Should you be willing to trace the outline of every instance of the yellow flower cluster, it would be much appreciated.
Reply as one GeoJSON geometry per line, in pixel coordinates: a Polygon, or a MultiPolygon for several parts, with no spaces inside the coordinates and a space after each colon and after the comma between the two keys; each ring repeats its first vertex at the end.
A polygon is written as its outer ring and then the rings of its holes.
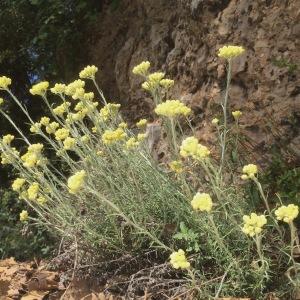
{"type": "Polygon", "coordinates": [[[69,96],[72,96],[76,91],[78,89],[84,88],[85,84],[85,82],[79,79],[78,79],[66,86],[65,90],[65,94],[69,96]]]}
{"type": "Polygon", "coordinates": [[[43,148],[43,144],[37,143],[38,144],[33,144],[28,147],[27,153],[24,154],[21,158],[22,162],[23,160],[23,165],[28,168],[31,168],[38,165],[41,165],[44,161],[43,157],[41,152],[43,148]]]}
{"type": "Polygon", "coordinates": [[[0,97],[0,104],[1,106],[4,102],[4,99],[0,97]]]}
{"type": "Polygon", "coordinates": [[[30,185],[27,191],[28,199],[31,200],[36,200],[38,196],[39,190],[39,184],[35,182],[34,183],[30,185]]]}
{"type": "Polygon", "coordinates": [[[262,232],[262,228],[267,222],[266,217],[263,215],[257,215],[256,213],[252,213],[248,216],[249,215],[244,215],[243,217],[244,225],[242,229],[243,232],[248,235],[252,237],[262,232]]]}
{"type": "Polygon", "coordinates": [[[41,82],[32,86],[33,87],[29,90],[32,95],[35,95],[44,96],[49,86],[49,82],[45,81],[44,81],[42,82],[41,82]]]}
{"type": "Polygon", "coordinates": [[[12,190],[18,192],[19,192],[25,183],[27,181],[23,178],[17,178],[13,181],[12,186],[12,190]]]}
{"type": "Polygon", "coordinates": [[[53,109],[54,114],[59,116],[62,117],[64,113],[65,113],[70,106],[72,104],[69,102],[65,102],[58,106],[53,109]]]}
{"type": "Polygon", "coordinates": [[[237,111],[233,111],[232,114],[232,116],[235,117],[233,118],[237,120],[241,117],[239,116],[242,116],[242,112],[238,110],[237,111]]]}
{"type": "Polygon", "coordinates": [[[41,125],[41,124],[37,122],[33,124],[32,124],[30,128],[30,132],[33,133],[38,133],[40,131],[41,125]]]}
{"type": "Polygon", "coordinates": [[[45,116],[41,118],[39,122],[40,124],[44,126],[48,126],[50,122],[50,118],[49,117],[45,117],[45,116]]]}
{"type": "Polygon", "coordinates": [[[57,83],[56,83],[54,87],[50,88],[50,90],[53,94],[57,94],[61,95],[65,93],[66,87],[66,85],[65,84],[57,83]]]}
{"type": "Polygon", "coordinates": [[[66,139],[69,135],[70,131],[68,129],[64,128],[59,128],[61,129],[56,130],[55,135],[55,139],[58,141],[62,141],[66,139]]]}
{"type": "Polygon", "coordinates": [[[12,147],[8,153],[8,151],[4,152],[1,153],[1,164],[5,165],[6,164],[13,164],[15,161],[17,157],[19,157],[20,154],[19,151],[16,150],[16,148],[12,147]]]}
{"type": "Polygon", "coordinates": [[[0,90],[7,90],[9,85],[11,85],[11,79],[5,76],[0,76],[0,90]]]}
{"type": "Polygon", "coordinates": [[[148,61],[144,61],[142,62],[138,65],[133,68],[132,73],[136,75],[147,76],[148,71],[150,67],[150,62],[148,61]]]}
{"type": "Polygon", "coordinates": [[[139,141],[134,137],[132,137],[128,139],[125,144],[126,149],[131,150],[129,149],[133,149],[139,146],[139,141]]]}
{"type": "Polygon", "coordinates": [[[121,106],[120,104],[110,103],[109,103],[103,107],[100,111],[99,113],[101,118],[105,121],[106,121],[113,118],[117,115],[119,110],[121,106]]]}
{"type": "Polygon", "coordinates": [[[136,123],[136,126],[139,128],[145,127],[147,125],[148,121],[146,119],[142,119],[140,120],[136,123]]]}
{"type": "Polygon", "coordinates": [[[47,126],[46,127],[46,132],[49,134],[54,134],[56,131],[58,127],[59,129],[59,124],[56,122],[52,122],[47,126]]]}
{"type": "Polygon", "coordinates": [[[174,80],[168,79],[163,79],[160,81],[160,85],[164,88],[167,89],[173,86],[174,84],[174,80]]]}
{"type": "Polygon", "coordinates": [[[219,124],[219,119],[217,118],[213,118],[215,119],[212,119],[211,123],[216,126],[219,124]]]}
{"type": "Polygon", "coordinates": [[[146,133],[139,133],[137,136],[137,140],[140,142],[144,140],[146,140],[144,139],[148,136],[147,135],[146,133]]]}
{"type": "Polygon", "coordinates": [[[68,178],[68,182],[67,182],[69,190],[69,191],[71,194],[75,194],[80,191],[84,184],[84,181],[86,176],[86,172],[83,170],[76,172],[75,174],[68,178]]]}
{"type": "Polygon", "coordinates": [[[20,216],[20,221],[23,222],[27,221],[29,216],[27,211],[26,210],[22,210],[22,211],[19,216],[20,216]]]}
{"type": "Polygon", "coordinates": [[[284,205],[278,208],[275,212],[276,218],[279,220],[281,220],[287,223],[290,223],[298,216],[299,212],[299,208],[298,206],[293,204],[289,204],[288,206],[284,206],[284,205]]]}
{"type": "Polygon", "coordinates": [[[157,72],[153,73],[148,76],[148,80],[142,84],[142,88],[148,91],[154,90],[155,89],[159,86],[162,79],[164,78],[165,74],[161,72],[157,72]]]}
{"type": "Polygon", "coordinates": [[[184,140],[183,140],[181,145],[180,148],[180,155],[186,158],[190,156],[197,160],[201,160],[209,156],[210,154],[210,152],[208,148],[198,143],[198,140],[194,137],[189,137],[184,140]]]}
{"type": "Polygon", "coordinates": [[[173,268],[178,269],[188,269],[190,266],[190,264],[187,259],[185,255],[185,252],[181,249],[179,249],[176,253],[176,251],[171,254],[170,257],[170,264],[171,264],[173,268]]]}
{"type": "Polygon", "coordinates": [[[210,195],[206,193],[200,193],[198,192],[193,198],[191,202],[191,204],[194,210],[210,212],[212,209],[213,204],[210,195]]]}
{"type": "Polygon", "coordinates": [[[171,170],[176,173],[179,174],[183,172],[183,165],[181,161],[171,161],[169,165],[171,170]]]}
{"type": "Polygon", "coordinates": [[[247,164],[249,165],[244,166],[242,171],[244,174],[240,177],[244,180],[246,180],[250,178],[251,179],[255,178],[255,176],[258,172],[258,169],[256,165],[252,164],[247,164]]]}
{"type": "Polygon", "coordinates": [[[118,126],[119,128],[126,129],[128,126],[129,125],[125,122],[121,122],[118,126]]]}
{"type": "Polygon", "coordinates": [[[95,77],[96,71],[97,73],[98,69],[96,66],[92,65],[92,66],[89,65],[83,69],[79,74],[79,77],[82,79],[94,79],[95,77]]]}
{"type": "Polygon", "coordinates": [[[191,113],[191,109],[178,100],[166,100],[166,102],[162,103],[157,105],[155,109],[156,114],[171,118],[178,117],[176,116],[182,115],[186,116],[190,114],[191,113]]]}
{"type": "Polygon", "coordinates": [[[13,136],[14,135],[8,134],[4,136],[3,135],[2,142],[6,145],[10,145],[12,141],[13,141],[15,137],[13,136]]]}
{"type": "Polygon", "coordinates": [[[115,142],[120,141],[126,138],[127,135],[122,128],[118,128],[115,130],[105,130],[105,131],[102,136],[102,140],[104,144],[109,145],[115,142]]]}
{"type": "Polygon", "coordinates": [[[74,149],[74,148],[76,144],[76,140],[74,138],[68,137],[64,140],[63,144],[63,148],[66,150],[70,150],[74,149]]]}
{"type": "Polygon", "coordinates": [[[238,56],[242,54],[245,50],[244,48],[240,46],[236,46],[228,45],[229,46],[224,46],[218,50],[218,56],[222,58],[228,59],[229,60],[238,56]]]}

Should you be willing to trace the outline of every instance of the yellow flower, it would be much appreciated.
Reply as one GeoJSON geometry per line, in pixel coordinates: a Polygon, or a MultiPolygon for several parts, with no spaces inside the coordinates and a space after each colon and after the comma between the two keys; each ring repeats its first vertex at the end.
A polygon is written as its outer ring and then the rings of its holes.
{"type": "Polygon", "coordinates": [[[276,218],[279,220],[281,220],[287,223],[290,223],[298,216],[299,212],[299,208],[298,206],[293,204],[289,204],[288,206],[284,206],[284,205],[278,208],[275,212],[276,218]]]}
{"type": "Polygon", "coordinates": [[[247,164],[249,165],[244,166],[242,172],[244,173],[241,178],[244,180],[248,179],[250,179],[248,178],[253,179],[258,172],[258,169],[256,165],[252,164],[247,164]]]}
{"type": "Polygon", "coordinates": [[[127,135],[126,134],[122,128],[118,128],[115,130],[105,130],[104,134],[102,136],[102,140],[104,144],[108,145],[118,141],[120,141],[126,138],[127,135]]]}
{"type": "Polygon", "coordinates": [[[65,94],[69,96],[71,96],[75,93],[77,89],[82,88],[84,88],[85,84],[85,82],[79,79],[77,80],[76,80],[68,85],[67,86],[65,90],[65,94]]]}
{"type": "Polygon", "coordinates": [[[85,144],[86,143],[90,140],[90,137],[87,135],[85,135],[80,138],[81,142],[85,144]]]}
{"type": "Polygon", "coordinates": [[[256,234],[260,234],[262,232],[262,228],[267,222],[266,217],[263,215],[257,215],[256,213],[252,213],[248,216],[249,215],[244,215],[243,217],[244,225],[242,229],[242,230],[245,234],[250,236],[252,237],[256,235],[256,234]]]}
{"type": "Polygon", "coordinates": [[[105,121],[114,117],[118,114],[119,109],[121,105],[119,104],[109,103],[103,107],[100,111],[99,113],[101,118],[105,121]]]}
{"type": "Polygon", "coordinates": [[[75,194],[79,192],[83,186],[84,185],[84,181],[86,176],[86,172],[83,170],[76,172],[75,174],[68,178],[68,182],[67,182],[69,190],[69,191],[71,194],[75,194]]]}
{"type": "Polygon", "coordinates": [[[21,178],[17,178],[13,181],[12,186],[12,190],[16,192],[19,192],[25,183],[26,182],[25,179],[21,178]]]}
{"type": "Polygon", "coordinates": [[[70,106],[72,104],[69,102],[65,102],[53,109],[54,114],[62,117],[64,113],[65,113],[70,106]]]}
{"type": "Polygon", "coordinates": [[[80,100],[84,98],[85,92],[84,88],[80,87],[81,88],[77,88],[73,94],[72,97],[74,100],[78,100],[78,99],[80,100]]]}
{"type": "Polygon", "coordinates": [[[82,79],[94,79],[95,77],[96,71],[97,73],[98,69],[96,66],[92,65],[92,66],[89,65],[83,69],[79,74],[79,77],[82,79]]]}
{"type": "Polygon", "coordinates": [[[147,135],[146,133],[139,133],[137,136],[137,140],[140,142],[144,140],[146,140],[144,139],[148,136],[147,135]]]}
{"type": "Polygon", "coordinates": [[[173,268],[178,269],[188,269],[190,266],[190,264],[187,259],[185,255],[185,252],[181,249],[179,249],[176,253],[176,251],[171,254],[170,257],[170,264],[171,264],[173,268]]]}
{"type": "Polygon", "coordinates": [[[43,148],[43,144],[37,143],[38,144],[33,144],[28,147],[27,153],[24,154],[21,158],[22,162],[23,160],[23,165],[28,168],[31,168],[37,165],[41,165],[44,161],[41,152],[43,148]]]}
{"type": "Polygon", "coordinates": [[[97,127],[92,127],[91,129],[93,133],[97,133],[97,127]]]}
{"type": "Polygon", "coordinates": [[[42,125],[46,126],[49,125],[50,121],[50,118],[48,117],[43,117],[41,118],[39,123],[42,125]]]}
{"type": "Polygon", "coordinates": [[[129,150],[135,148],[139,145],[139,143],[136,139],[135,137],[132,137],[128,139],[125,144],[126,148],[127,149],[129,150]]]}
{"type": "Polygon", "coordinates": [[[63,144],[64,146],[63,148],[66,150],[72,150],[76,144],[76,140],[74,138],[68,137],[64,140],[63,144]]]}
{"type": "Polygon", "coordinates": [[[47,126],[46,127],[46,131],[48,134],[52,134],[55,133],[55,132],[59,126],[60,125],[56,122],[52,122],[47,126]]]}
{"type": "Polygon", "coordinates": [[[69,135],[69,130],[65,128],[62,128],[58,129],[55,133],[55,139],[59,141],[65,140],[69,135]]]}
{"type": "Polygon", "coordinates": [[[217,118],[215,118],[210,122],[214,125],[218,125],[219,121],[219,119],[217,118]]]}
{"type": "Polygon", "coordinates": [[[5,76],[0,76],[0,90],[4,90],[8,89],[8,86],[11,85],[11,79],[5,76]]]}
{"type": "Polygon", "coordinates": [[[54,94],[60,94],[60,95],[65,93],[66,85],[64,84],[56,83],[54,87],[50,88],[50,91],[54,94]]]}
{"type": "Polygon", "coordinates": [[[181,161],[171,161],[169,165],[171,170],[176,173],[179,174],[183,172],[183,165],[181,161]]]}
{"type": "Polygon", "coordinates": [[[237,111],[233,111],[232,114],[232,115],[234,118],[234,119],[238,120],[242,114],[242,112],[238,110],[237,111]]]}
{"type": "Polygon", "coordinates": [[[209,194],[205,193],[200,193],[198,192],[193,198],[191,202],[191,204],[194,210],[204,211],[209,212],[212,210],[212,206],[213,206],[212,200],[209,194]]]}
{"type": "Polygon", "coordinates": [[[142,62],[138,65],[133,68],[132,72],[136,75],[147,76],[148,71],[150,67],[150,62],[148,61],[144,61],[142,62]]]}
{"type": "Polygon", "coordinates": [[[171,118],[181,115],[182,115],[186,116],[191,113],[191,109],[186,106],[181,102],[178,100],[166,100],[166,102],[156,105],[155,112],[159,115],[165,116],[171,118]]]}
{"type": "Polygon", "coordinates": [[[173,86],[174,84],[174,80],[168,79],[163,79],[160,81],[160,85],[165,88],[167,89],[173,86]]]}
{"type": "Polygon", "coordinates": [[[30,132],[33,133],[38,133],[40,131],[41,125],[41,124],[37,122],[33,124],[32,124],[30,128],[30,132]]]}
{"type": "Polygon", "coordinates": [[[161,81],[165,75],[164,73],[160,72],[157,72],[153,73],[148,76],[148,80],[142,84],[142,88],[148,91],[150,91],[155,89],[159,86],[161,81]]]}
{"type": "Polygon", "coordinates": [[[92,92],[88,92],[89,93],[86,93],[83,95],[83,99],[86,101],[92,101],[94,98],[94,93],[92,92]]]}
{"type": "Polygon", "coordinates": [[[6,145],[10,145],[12,141],[13,141],[15,137],[13,136],[14,135],[8,134],[4,136],[3,135],[2,142],[6,145]]]}
{"type": "Polygon", "coordinates": [[[32,86],[31,90],[30,88],[30,92],[33,96],[34,95],[44,96],[49,86],[49,82],[45,81],[41,82],[32,86]]]}
{"type": "Polygon", "coordinates": [[[11,148],[10,149],[11,152],[2,152],[1,155],[1,164],[5,165],[6,164],[13,164],[15,161],[18,156],[19,158],[19,154],[21,154],[16,150],[17,149],[13,147],[11,148]]]}
{"type": "Polygon", "coordinates": [[[99,150],[95,153],[99,156],[103,156],[104,154],[105,153],[101,150],[99,150]]]}
{"type": "Polygon", "coordinates": [[[118,126],[119,128],[126,129],[128,127],[127,123],[123,122],[121,122],[118,126]]]}
{"type": "Polygon", "coordinates": [[[27,191],[29,201],[30,200],[35,200],[37,198],[39,191],[39,184],[35,182],[34,183],[30,185],[27,191]]]}
{"type": "Polygon", "coordinates": [[[217,51],[219,51],[218,54],[219,57],[224,58],[229,60],[242,54],[245,50],[244,48],[240,46],[236,46],[228,45],[229,46],[224,46],[217,51]]]}
{"type": "Polygon", "coordinates": [[[20,221],[23,222],[27,221],[29,216],[27,211],[26,210],[22,210],[22,211],[19,216],[20,216],[20,221]]]}
{"type": "Polygon", "coordinates": [[[201,160],[209,156],[210,154],[210,152],[208,148],[198,143],[198,140],[194,137],[189,137],[184,140],[183,140],[181,145],[180,148],[180,155],[186,158],[190,156],[197,160],[201,160]]]}
{"type": "Polygon", "coordinates": [[[36,200],[40,205],[44,205],[47,201],[47,199],[43,196],[39,196],[36,200]]]}
{"type": "Polygon", "coordinates": [[[145,127],[147,125],[148,121],[146,119],[142,119],[140,120],[136,123],[136,126],[139,128],[145,127]]]}
{"type": "Polygon", "coordinates": [[[0,97],[0,104],[1,106],[4,102],[4,99],[0,97]]]}

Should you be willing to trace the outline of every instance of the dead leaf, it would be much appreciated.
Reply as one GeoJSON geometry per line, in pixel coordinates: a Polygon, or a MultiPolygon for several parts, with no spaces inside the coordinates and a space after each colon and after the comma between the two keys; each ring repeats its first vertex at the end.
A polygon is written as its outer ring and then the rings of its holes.
{"type": "Polygon", "coordinates": [[[21,300],[40,300],[44,299],[45,296],[49,294],[49,291],[32,291],[22,297],[21,300]]]}

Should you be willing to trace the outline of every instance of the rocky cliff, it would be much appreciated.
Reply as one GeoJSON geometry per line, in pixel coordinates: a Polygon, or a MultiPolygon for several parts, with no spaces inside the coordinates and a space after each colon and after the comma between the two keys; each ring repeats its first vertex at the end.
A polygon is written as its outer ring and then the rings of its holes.
{"type": "Polygon", "coordinates": [[[192,107],[199,138],[208,143],[213,143],[212,134],[211,119],[220,113],[218,107],[225,84],[225,63],[216,56],[217,49],[226,44],[243,45],[247,53],[234,62],[232,85],[230,92],[230,110],[241,110],[243,114],[241,121],[244,133],[251,141],[257,152],[264,153],[274,144],[285,145],[296,157],[300,158],[300,80],[299,76],[300,48],[300,0],[143,0],[121,0],[116,10],[103,9],[92,35],[93,45],[90,50],[91,62],[98,65],[102,71],[99,75],[99,81],[109,99],[125,104],[124,113],[134,121],[142,117],[151,117],[152,101],[140,87],[141,80],[131,73],[133,67],[144,59],[152,62],[152,70],[164,70],[168,77],[174,79],[176,83],[172,91],[172,98],[179,98],[192,107]]]}

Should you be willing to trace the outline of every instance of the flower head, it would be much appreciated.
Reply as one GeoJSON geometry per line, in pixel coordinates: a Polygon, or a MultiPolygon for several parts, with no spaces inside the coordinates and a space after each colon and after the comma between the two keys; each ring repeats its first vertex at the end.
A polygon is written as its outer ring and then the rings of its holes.
{"type": "Polygon", "coordinates": [[[159,72],[155,72],[151,74],[148,77],[147,81],[142,84],[142,88],[148,91],[154,90],[158,87],[159,87],[161,80],[164,78],[165,74],[166,73],[159,72]]]}
{"type": "Polygon", "coordinates": [[[16,192],[19,192],[25,183],[27,181],[23,178],[17,178],[13,181],[12,186],[12,190],[16,192]]]}
{"type": "Polygon", "coordinates": [[[238,110],[237,111],[233,111],[232,114],[232,115],[234,118],[234,119],[238,120],[242,114],[242,112],[238,110]]]}
{"type": "Polygon", "coordinates": [[[4,144],[9,145],[10,145],[12,141],[13,141],[15,137],[13,135],[9,134],[8,134],[4,136],[3,135],[2,141],[4,144]]]}
{"type": "Polygon", "coordinates": [[[145,127],[147,125],[148,121],[146,119],[142,119],[140,120],[136,123],[136,126],[139,128],[145,127]]]}
{"type": "Polygon", "coordinates": [[[96,71],[97,73],[98,69],[96,66],[92,65],[92,66],[89,65],[83,69],[79,74],[79,77],[82,79],[94,79],[95,77],[96,71]]]}
{"type": "Polygon", "coordinates": [[[75,194],[80,191],[84,184],[84,181],[86,176],[86,172],[83,170],[76,172],[75,174],[68,178],[68,182],[67,182],[69,190],[69,191],[71,194],[75,194]]]}
{"type": "Polygon", "coordinates": [[[213,206],[212,200],[209,194],[205,193],[200,193],[198,192],[193,198],[191,202],[191,204],[194,210],[204,211],[209,212],[212,210],[212,206],[213,206]]]}
{"type": "Polygon", "coordinates": [[[76,144],[76,140],[75,139],[71,137],[67,137],[64,141],[63,144],[63,148],[66,150],[72,150],[76,144]]]}
{"type": "Polygon", "coordinates": [[[0,76],[0,90],[7,90],[9,85],[11,85],[11,79],[5,76],[0,76]]]}
{"type": "Polygon", "coordinates": [[[284,205],[280,207],[275,211],[276,218],[279,220],[281,220],[287,223],[290,223],[298,216],[299,212],[299,208],[298,206],[293,204],[290,204],[287,206],[284,205]]]}
{"type": "Polygon", "coordinates": [[[49,125],[50,121],[50,118],[48,117],[43,117],[41,118],[39,123],[42,125],[46,126],[49,125]]]}
{"type": "Polygon", "coordinates": [[[156,106],[155,111],[158,115],[161,115],[167,117],[172,118],[176,117],[180,115],[186,116],[190,114],[191,113],[191,109],[178,100],[166,100],[166,102],[161,103],[156,106]]]}
{"type": "Polygon", "coordinates": [[[102,136],[102,140],[104,144],[109,145],[121,140],[125,139],[127,135],[122,128],[118,128],[115,130],[105,130],[105,131],[102,136]]]}
{"type": "Polygon", "coordinates": [[[229,60],[238,56],[242,54],[245,50],[244,48],[240,46],[236,46],[228,45],[229,46],[224,46],[218,50],[218,56],[222,58],[228,59],[229,60]]]}
{"type": "Polygon", "coordinates": [[[248,235],[252,237],[262,232],[262,228],[267,222],[266,217],[263,215],[257,215],[256,213],[252,213],[249,215],[244,215],[243,217],[244,225],[242,229],[243,232],[248,235]]]}
{"type": "Polygon", "coordinates": [[[28,199],[31,200],[35,200],[37,198],[39,191],[39,184],[35,182],[34,183],[30,185],[27,191],[28,199]]]}
{"type": "Polygon", "coordinates": [[[211,123],[216,126],[219,124],[219,119],[217,118],[213,118],[215,119],[212,119],[211,123]]]}
{"type": "Polygon", "coordinates": [[[27,211],[26,210],[22,210],[22,211],[19,216],[20,216],[20,221],[23,222],[27,221],[29,216],[27,211]]]}
{"type": "Polygon", "coordinates": [[[53,94],[57,94],[61,95],[65,93],[66,87],[66,85],[65,84],[57,83],[53,86],[55,87],[50,88],[50,90],[53,94]]]}
{"type": "Polygon", "coordinates": [[[252,164],[247,164],[249,165],[244,166],[242,171],[244,174],[242,175],[242,179],[245,180],[251,178],[249,179],[253,179],[258,172],[258,169],[256,165],[252,164]]]}
{"type": "Polygon", "coordinates": [[[133,68],[132,73],[136,75],[146,76],[150,67],[150,62],[148,61],[144,61],[142,62],[138,65],[133,68]]]}
{"type": "Polygon", "coordinates": [[[30,88],[30,92],[33,96],[34,95],[44,96],[49,86],[49,82],[48,81],[45,81],[41,82],[32,86],[31,90],[30,88]]]}
{"type": "Polygon", "coordinates": [[[85,82],[79,79],[78,79],[66,86],[65,90],[65,94],[69,96],[71,96],[75,93],[77,89],[82,88],[84,88],[85,84],[85,82]]]}
{"type": "Polygon", "coordinates": [[[168,79],[162,79],[160,82],[160,84],[163,88],[168,89],[174,85],[174,80],[168,79]]]}
{"type": "Polygon", "coordinates": [[[125,144],[126,149],[131,150],[129,149],[133,149],[139,146],[139,141],[136,141],[138,140],[134,137],[132,137],[128,139],[125,144]]]}
{"type": "Polygon", "coordinates": [[[66,102],[62,103],[62,104],[58,106],[53,109],[54,114],[59,116],[62,117],[63,115],[67,110],[70,107],[71,103],[69,102],[66,102]]]}
{"type": "Polygon", "coordinates": [[[183,171],[183,165],[181,161],[176,160],[171,162],[170,162],[169,166],[172,171],[178,174],[182,173],[183,171]]]}
{"type": "Polygon", "coordinates": [[[46,127],[46,132],[49,134],[54,134],[57,129],[59,126],[60,125],[56,122],[52,122],[47,126],[46,127]]]}
{"type": "Polygon", "coordinates": [[[187,259],[185,255],[185,252],[181,249],[179,249],[176,253],[176,251],[171,254],[170,257],[170,264],[171,264],[173,268],[178,269],[188,269],[190,266],[190,264],[187,259]]]}
{"type": "Polygon", "coordinates": [[[59,141],[64,140],[69,136],[69,130],[65,128],[62,128],[58,129],[55,133],[55,139],[59,141]]]}
{"type": "Polygon", "coordinates": [[[210,154],[210,152],[208,148],[198,143],[198,140],[194,137],[189,137],[184,140],[183,140],[181,145],[180,148],[180,152],[181,156],[185,157],[189,157],[190,156],[197,160],[201,160],[209,156],[210,154]]]}
{"type": "Polygon", "coordinates": [[[0,97],[0,104],[1,106],[4,102],[4,99],[0,97]]]}
{"type": "Polygon", "coordinates": [[[109,103],[103,107],[100,111],[99,113],[101,118],[105,121],[106,121],[115,117],[115,115],[116,117],[121,106],[120,104],[110,103],[109,103]]]}

